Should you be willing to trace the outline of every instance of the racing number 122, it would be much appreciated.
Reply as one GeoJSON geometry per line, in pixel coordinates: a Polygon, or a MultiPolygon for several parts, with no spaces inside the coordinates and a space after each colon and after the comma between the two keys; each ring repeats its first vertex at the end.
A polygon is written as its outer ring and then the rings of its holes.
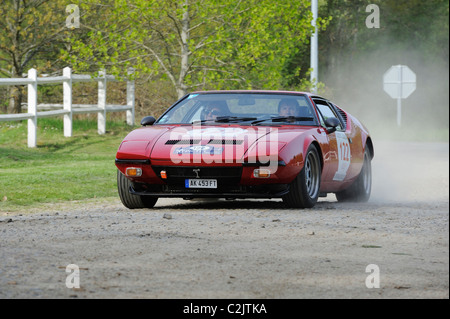
{"type": "Polygon", "coordinates": [[[350,147],[348,142],[346,141],[341,141],[339,146],[340,148],[340,156],[341,156],[340,160],[345,161],[350,161],[350,147]]]}

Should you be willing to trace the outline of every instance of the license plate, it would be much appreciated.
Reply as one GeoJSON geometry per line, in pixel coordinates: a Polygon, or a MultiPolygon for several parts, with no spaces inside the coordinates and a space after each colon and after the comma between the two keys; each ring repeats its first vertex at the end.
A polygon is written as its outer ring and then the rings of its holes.
{"type": "Polygon", "coordinates": [[[213,188],[213,189],[217,188],[217,180],[215,179],[186,179],[185,182],[185,187],[188,188],[213,188]]]}

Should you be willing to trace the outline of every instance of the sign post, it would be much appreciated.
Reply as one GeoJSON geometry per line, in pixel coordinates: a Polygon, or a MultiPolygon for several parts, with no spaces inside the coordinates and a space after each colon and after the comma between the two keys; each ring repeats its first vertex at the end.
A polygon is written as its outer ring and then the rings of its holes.
{"type": "Polygon", "coordinates": [[[312,70],[310,77],[313,86],[312,89],[312,93],[317,93],[318,75],[318,29],[317,25],[318,11],[318,0],[311,0],[311,10],[313,14],[312,24],[314,28],[314,32],[311,37],[310,58],[310,66],[312,70]]]}
{"type": "Polygon", "coordinates": [[[414,72],[407,66],[403,65],[397,65],[392,67],[386,71],[383,77],[383,85],[384,91],[390,95],[393,99],[397,99],[397,123],[400,128],[401,125],[401,115],[402,99],[406,99],[409,95],[415,91],[416,87],[416,76],[414,72]]]}

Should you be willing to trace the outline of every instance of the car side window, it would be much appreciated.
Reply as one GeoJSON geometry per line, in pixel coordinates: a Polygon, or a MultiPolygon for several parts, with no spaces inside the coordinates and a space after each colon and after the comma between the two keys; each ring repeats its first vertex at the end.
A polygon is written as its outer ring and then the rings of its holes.
{"type": "MultiPolygon", "coordinates": [[[[340,121],[338,116],[330,106],[329,104],[324,101],[320,100],[314,100],[315,103],[319,111],[319,116],[322,127],[326,127],[325,123],[324,123],[327,118],[335,117],[336,118],[340,121]]],[[[342,125],[340,124],[335,128],[339,131],[342,131],[343,129],[342,125]]]]}

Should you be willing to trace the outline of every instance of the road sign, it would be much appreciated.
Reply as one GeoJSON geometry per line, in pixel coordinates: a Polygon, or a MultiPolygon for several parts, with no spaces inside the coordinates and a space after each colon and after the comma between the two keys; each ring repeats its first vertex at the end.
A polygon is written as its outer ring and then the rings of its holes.
{"type": "Polygon", "coordinates": [[[383,88],[393,99],[397,99],[397,122],[400,127],[401,124],[401,99],[405,99],[411,95],[416,89],[416,76],[414,72],[407,66],[403,65],[397,65],[392,67],[386,71],[383,77],[383,88]]]}
{"type": "Polygon", "coordinates": [[[407,66],[403,65],[397,65],[391,67],[383,76],[384,89],[391,97],[395,99],[400,98],[406,99],[409,95],[415,91],[416,87],[416,76],[414,72],[407,66]]]}

